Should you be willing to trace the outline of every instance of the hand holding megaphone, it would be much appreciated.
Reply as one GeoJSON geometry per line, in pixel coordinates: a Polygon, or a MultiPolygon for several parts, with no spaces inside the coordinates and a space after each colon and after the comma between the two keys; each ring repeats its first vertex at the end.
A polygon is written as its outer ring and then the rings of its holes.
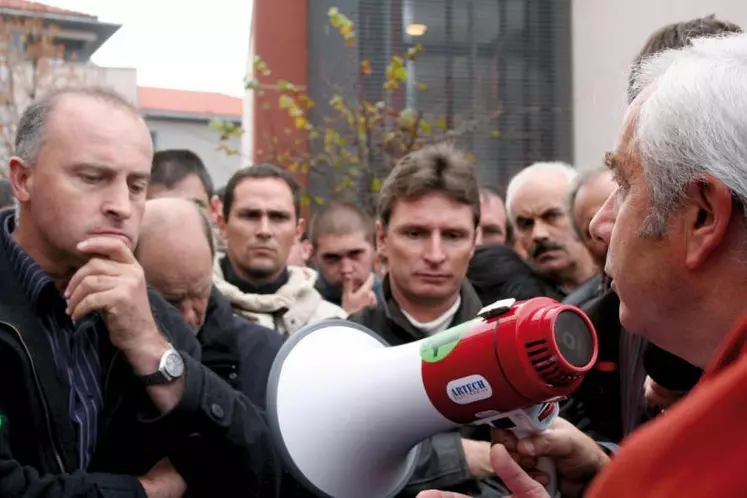
{"type": "Polygon", "coordinates": [[[517,303],[513,300],[501,301],[482,310],[477,318],[420,341],[391,348],[373,332],[357,324],[341,320],[329,320],[308,326],[291,336],[277,356],[270,375],[267,404],[269,425],[284,462],[300,483],[323,498],[393,498],[408,483],[415,465],[420,442],[431,436],[467,424],[484,424],[528,433],[544,429],[558,413],[554,400],[574,392],[597,357],[597,339],[591,322],[580,310],[545,297],[517,303]]]}

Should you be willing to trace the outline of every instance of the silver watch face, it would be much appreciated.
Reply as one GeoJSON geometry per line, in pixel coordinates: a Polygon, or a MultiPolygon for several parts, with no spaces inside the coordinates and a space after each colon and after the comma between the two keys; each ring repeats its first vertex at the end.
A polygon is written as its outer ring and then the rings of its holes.
{"type": "Polygon", "coordinates": [[[166,357],[164,363],[163,369],[165,374],[172,378],[176,378],[180,377],[183,373],[184,369],[184,364],[182,359],[180,355],[177,351],[172,350],[166,357]]]}

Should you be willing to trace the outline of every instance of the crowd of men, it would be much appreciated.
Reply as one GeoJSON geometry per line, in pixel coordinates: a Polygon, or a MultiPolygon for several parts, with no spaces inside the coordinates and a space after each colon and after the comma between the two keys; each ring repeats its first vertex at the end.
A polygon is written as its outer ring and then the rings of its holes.
{"type": "Polygon", "coordinates": [[[478,183],[476,164],[449,142],[430,145],[401,158],[381,186],[375,217],[351,203],[327,203],[306,222],[301,215],[301,187],[286,170],[264,163],[242,168],[217,192],[201,158],[187,150],[154,151],[148,130],[134,106],[113,92],[96,88],[62,89],[39,98],[21,116],[7,181],[0,182],[0,372],[6,380],[0,393],[0,497],[314,496],[289,473],[270,438],[265,417],[266,387],[271,365],[285,340],[307,325],[335,317],[363,324],[394,346],[415,342],[475,317],[482,307],[504,298],[548,297],[581,307],[593,321],[600,339],[599,359],[579,390],[563,403],[562,416],[544,433],[518,440],[510,432],[469,427],[435,435],[422,443],[415,470],[400,497],[543,497],[547,476],[536,469],[538,456],[555,460],[563,497],[746,496],[747,475],[738,467],[747,439],[739,428],[747,397],[741,383],[747,381],[747,326],[741,290],[747,288],[747,117],[747,38],[738,26],[709,17],[667,26],[652,35],[632,66],[628,108],[615,150],[589,168],[548,161],[529,165],[512,178],[505,191],[478,183]]]}

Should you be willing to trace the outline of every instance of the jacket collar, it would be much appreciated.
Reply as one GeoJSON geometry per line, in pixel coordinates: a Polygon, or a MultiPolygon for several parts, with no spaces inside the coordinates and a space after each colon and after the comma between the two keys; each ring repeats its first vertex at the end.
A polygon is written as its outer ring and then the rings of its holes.
{"type": "MultiPolygon", "coordinates": [[[[415,328],[407,319],[404,315],[399,305],[393,297],[391,289],[390,277],[388,274],[384,279],[382,285],[383,300],[381,306],[386,317],[402,329],[406,331],[414,337],[418,339],[422,338],[423,332],[415,328]]],[[[461,302],[460,306],[455,315],[450,326],[457,324],[463,323],[476,317],[479,312],[483,307],[481,302],[477,294],[469,281],[465,278],[462,283],[460,290],[461,302]]]]}

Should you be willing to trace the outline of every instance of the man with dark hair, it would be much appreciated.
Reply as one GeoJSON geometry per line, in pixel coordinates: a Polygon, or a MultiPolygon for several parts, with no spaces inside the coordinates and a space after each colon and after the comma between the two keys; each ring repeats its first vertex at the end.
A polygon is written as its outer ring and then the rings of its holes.
{"type": "Polygon", "coordinates": [[[347,312],[352,314],[366,306],[375,305],[381,286],[381,282],[372,271],[375,254],[374,243],[375,226],[373,220],[360,208],[354,204],[337,202],[325,205],[312,219],[309,229],[313,261],[318,272],[316,287],[325,299],[341,307],[347,312]]]}
{"type": "Polygon", "coordinates": [[[148,129],[134,106],[116,93],[98,89],[63,89],[51,93],[28,106],[20,118],[15,145],[16,155],[9,160],[9,176],[19,208],[15,213],[6,210],[0,216],[0,377],[8,379],[0,393],[0,495],[57,497],[88,496],[133,497],[181,496],[187,489],[196,496],[214,496],[216,482],[242,494],[275,495],[279,480],[279,466],[260,410],[199,362],[200,348],[186,324],[157,293],[149,291],[133,251],[137,244],[151,167],[152,145],[148,129]]]}
{"type": "Polygon", "coordinates": [[[11,185],[8,179],[0,179],[0,209],[7,208],[13,206],[14,202],[14,197],[11,185]]]}
{"type": "MultiPolygon", "coordinates": [[[[383,182],[378,203],[377,237],[381,254],[386,257],[389,269],[382,286],[382,299],[377,307],[365,307],[350,319],[376,332],[391,345],[398,346],[419,340],[474,318],[483,306],[466,277],[467,267],[475,248],[476,236],[480,220],[480,200],[475,167],[465,154],[446,143],[426,147],[402,158],[383,182]]],[[[422,489],[445,488],[483,497],[504,496],[500,483],[489,479],[493,474],[489,459],[489,441],[475,439],[478,435],[470,429],[437,434],[424,442],[416,470],[402,496],[412,496],[422,489]]]]}
{"type": "Polygon", "coordinates": [[[478,236],[477,244],[513,244],[509,232],[510,227],[507,223],[506,211],[504,203],[497,188],[489,186],[482,186],[480,189],[481,213],[480,232],[478,236]]]}
{"type": "Polygon", "coordinates": [[[678,22],[666,25],[656,31],[649,37],[639,53],[635,57],[629,77],[628,94],[628,101],[632,102],[641,90],[634,83],[635,71],[645,59],[662,51],[673,49],[679,49],[688,45],[696,38],[738,33],[742,33],[742,28],[734,23],[717,19],[714,14],[684,22],[678,22]]]}
{"type": "Polygon", "coordinates": [[[304,221],[300,215],[300,186],[287,171],[272,165],[260,164],[239,170],[231,178],[226,187],[222,216],[219,221],[227,246],[225,254],[218,254],[214,266],[214,284],[230,302],[235,312],[251,320],[273,329],[282,335],[290,335],[305,325],[329,318],[344,318],[348,315],[340,308],[324,300],[315,288],[316,272],[308,268],[288,265],[290,252],[304,231],[304,221]]]}
{"type": "Polygon", "coordinates": [[[155,152],[152,163],[151,176],[151,182],[148,188],[148,198],[171,197],[178,197],[191,198],[200,203],[203,208],[209,209],[211,200],[214,194],[213,183],[208,171],[201,159],[193,152],[189,150],[173,149],[155,152]]]}
{"type": "Polygon", "coordinates": [[[210,215],[211,226],[214,242],[219,250],[224,250],[226,242],[222,239],[218,226],[218,217],[221,210],[220,202],[214,193],[212,180],[208,171],[201,159],[194,152],[187,150],[174,149],[155,152],[151,172],[151,180],[148,188],[147,199],[174,197],[190,199],[194,201],[210,215]]]}

